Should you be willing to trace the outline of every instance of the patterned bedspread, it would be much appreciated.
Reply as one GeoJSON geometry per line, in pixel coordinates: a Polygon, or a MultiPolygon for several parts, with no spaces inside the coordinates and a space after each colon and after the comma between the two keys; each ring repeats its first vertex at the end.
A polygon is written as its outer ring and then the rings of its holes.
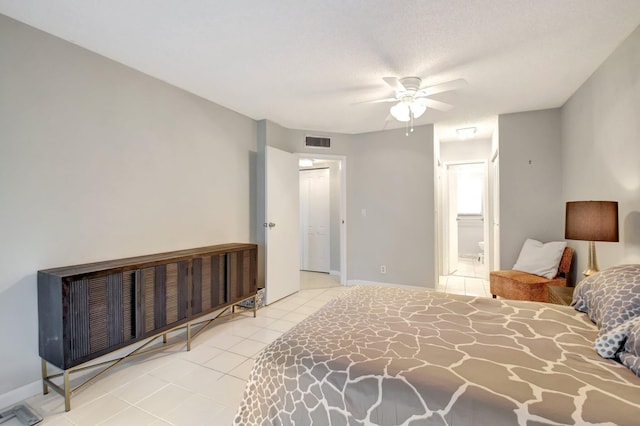
{"type": "Polygon", "coordinates": [[[640,378],[619,363],[599,357],[592,347],[598,329],[586,316],[570,307],[542,303],[495,300],[408,289],[363,286],[350,289],[269,345],[256,361],[235,421],[235,425],[492,425],[576,425],[595,424],[640,425],[640,378]]]}

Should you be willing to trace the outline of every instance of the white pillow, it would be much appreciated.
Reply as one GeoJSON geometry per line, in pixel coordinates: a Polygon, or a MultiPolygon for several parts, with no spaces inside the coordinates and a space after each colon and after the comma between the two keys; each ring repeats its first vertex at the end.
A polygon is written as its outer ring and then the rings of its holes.
{"type": "Polygon", "coordinates": [[[554,242],[544,243],[531,239],[527,239],[524,243],[517,261],[512,269],[537,275],[550,279],[555,278],[563,252],[567,244],[566,242],[554,242]]]}

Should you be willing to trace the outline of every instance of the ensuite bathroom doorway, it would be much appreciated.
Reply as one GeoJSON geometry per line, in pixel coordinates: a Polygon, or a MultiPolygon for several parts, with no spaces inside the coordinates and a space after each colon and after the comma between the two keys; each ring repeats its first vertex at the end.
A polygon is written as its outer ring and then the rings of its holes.
{"type": "Polygon", "coordinates": [[[485,246],[486,237],[485,232],[486,208],[487,162],[473,162],[469,163],[446,164],[448,202],[447,211],[447,223],[445,236],[448,240],[448,261],[446,275],[454,275],[478,278],[486,277],[485,246]]]}

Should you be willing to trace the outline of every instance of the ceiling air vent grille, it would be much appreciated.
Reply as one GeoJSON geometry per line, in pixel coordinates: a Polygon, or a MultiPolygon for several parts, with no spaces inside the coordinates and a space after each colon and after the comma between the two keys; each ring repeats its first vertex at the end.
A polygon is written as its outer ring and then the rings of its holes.
{"type": "Polygon", "coordinates": [[[330,148],[331,144],[330,138],[322,137],[306,136],[305,141],[305,145],[306,147],[317,148],[330,148]]]}

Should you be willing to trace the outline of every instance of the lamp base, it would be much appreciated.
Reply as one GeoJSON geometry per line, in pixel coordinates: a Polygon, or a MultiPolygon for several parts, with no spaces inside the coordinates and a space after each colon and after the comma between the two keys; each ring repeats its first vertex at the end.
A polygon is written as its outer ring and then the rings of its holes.
{"type": "Polygon", "coordinates": [[[587,277],[596,273],[599,272],[597,261],[595,245],[595,241],[589,241],[589,252],[587,269],[583,273],[584,276],[587,277]]]}

